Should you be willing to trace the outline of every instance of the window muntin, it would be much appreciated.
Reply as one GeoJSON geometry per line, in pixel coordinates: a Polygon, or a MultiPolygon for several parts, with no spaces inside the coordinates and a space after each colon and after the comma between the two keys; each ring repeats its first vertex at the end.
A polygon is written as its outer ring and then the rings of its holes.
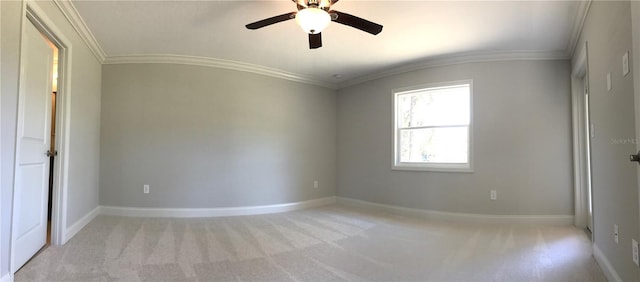
{"type": "Polygon", "coordinates": [[[464,81],[435,85],[431,85],[402,90],[394,91],[395,130],[394,135],[394,169],[426,170],[471,171],[471,97],[472,85],[471,81],[464,81]]]}

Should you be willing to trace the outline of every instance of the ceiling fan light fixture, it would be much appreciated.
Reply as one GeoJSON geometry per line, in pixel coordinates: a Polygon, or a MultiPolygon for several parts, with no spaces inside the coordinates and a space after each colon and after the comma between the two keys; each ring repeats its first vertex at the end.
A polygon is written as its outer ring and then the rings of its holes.
{"type": "Polygon", "coordinates": [[[314,7],[310,7],[301,10],[297,12],[295,17],[296,21],[301,28],[307,33],[312,34],[317,34],[321,32],[328,26],[331,21],[331,17],[328,12],[322,9],[314,7]]]}

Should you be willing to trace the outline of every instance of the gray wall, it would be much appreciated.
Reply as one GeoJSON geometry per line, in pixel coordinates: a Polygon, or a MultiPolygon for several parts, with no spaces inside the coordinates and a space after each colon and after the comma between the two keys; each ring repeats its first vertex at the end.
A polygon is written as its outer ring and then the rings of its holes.
{"type": "Polygon", "coordinates": [[[308,200],[335,195],[336,179],[336,96],[333,90],[249,73],[208,67],[171,64],[122,64],[103,66],[100,201],[104,206],[175,208],[211,208],[278,204],[308,200]],[[152,192],[146,195],[142,193],[144,184],[149,184],[152,192]],[[319,180],[319,189],[313,189],[313,180],[319,180]]]}
{"type": "MultiPolygon", "coordinates": [[[[69,132],[68,186],[67,227],[72,225],[98,206],[99,141],[101,66],[75,31],[55,5],[48,1],[37,1],[45,14],[60,30],[63,36],[70,40],[72,52],[72,63],[71,84],[69,88],[69,105],[67,109],[69,116],[68,128],[69,132]]],[[[2,237],[0,259],[0,277],[9,272],[9,254],[13,188],[16,117],[17,107],[21,25],[26,23],[22,1],[0,1],[2,16],[2,35],[0,39],[2,78],[1,117],[2,123],[1,127],[2,175],[1,197],[2,201],[2,225],[0,231],[2,237]]]]}
{"type": "Polygon", "coordinates": [[[592,140],[592,171],[595,245],[601,250],[624,281],[640,281],[640,272],[631,260],[631,238],[639,239],[640,223],[638,216],[638,193],[636,173],[637,164],[628,162],[628,156],[636,150],[636,146],[633,142],[621,143],[614,140],[635,140],[633,75],[622,76],[621,58],[625,52],[629,51],[632,58],[630,2],[606,2],[594,1],[587,16],[579,44],[588,43],[588,69],[591,103],[591,121],[595,127],[595,136],[592,140]],[[613,242],[613,226],[616,222],[620,227],[619,245],[613,242]],[[608,92],[606,86],[606,75],[608,71],[612,73],[612,90],[608,92]]]}
{"type": "Polygon", "coordinates": [[[461,64],[420,70],[375,80],[340,90],[338,96],[338,195],[373,202],[422,209],[452,212],[507,215],[573,215],[570,95],[570,64],[566,61],[512,61],[508,62],[475,63],[461,64]],[[392,171],[392,89],[429,83],[453,81],[473,78],[474,142],[474,173],[392,171]],[[493,189],[497,190],[498,200],[489,201],[489,191],[493,189]]]}

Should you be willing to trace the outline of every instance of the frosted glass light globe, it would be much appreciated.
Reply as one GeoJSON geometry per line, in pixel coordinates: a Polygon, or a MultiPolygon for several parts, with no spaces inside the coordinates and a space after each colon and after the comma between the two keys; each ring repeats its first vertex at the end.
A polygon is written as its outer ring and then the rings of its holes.
{"type": "Polygon", "coordinates": [[[331,21],[331,17],[326,11],[319,8],[311,7],[310,8],[306,8],[297,12],[295,17],[296,21],[303,30],[307,33],[312,34],[316,34],[322,32],[328,25],[331,21]]]}

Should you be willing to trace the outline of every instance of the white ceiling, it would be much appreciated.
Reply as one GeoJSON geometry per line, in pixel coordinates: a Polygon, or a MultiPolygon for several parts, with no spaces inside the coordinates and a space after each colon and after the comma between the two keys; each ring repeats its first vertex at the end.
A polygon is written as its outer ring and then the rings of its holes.
{"type": "Polygon", "coordinates": [[[328,84],[337,84],[407,65],[439,58],[464,54],[527,53],[566,55],[571,52],[580,23],[580,1],[376,1],[342,0],[334,5],[332,9],[352,14],[383,25],[383,31],[376,36],[333,22],[323,33],[323,48],[309,50],[307,37],[293,20],[280,23],[257,30],[246,30],[245,24],[295,10],[295,4],[289,0],[269,1],[101,1],[73,0],[74,6],[108,57],[148,54],[172,54],[213,58],[257,65],[303,76],[328,84]]]}

